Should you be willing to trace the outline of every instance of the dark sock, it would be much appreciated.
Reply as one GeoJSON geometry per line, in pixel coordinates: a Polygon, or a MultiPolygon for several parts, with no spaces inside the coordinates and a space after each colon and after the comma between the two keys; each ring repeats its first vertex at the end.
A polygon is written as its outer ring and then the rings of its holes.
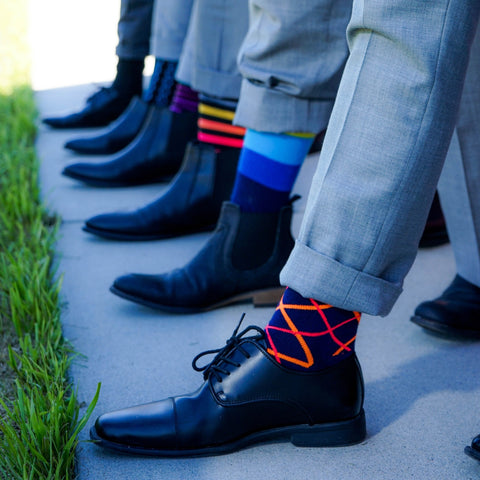
{"type": "Polygon", "coordinates": [[[176,84],[175,77],[176,68],[178,63],[176,62],[168,61],[157,58],[155,62],[154,70],[147,90],[144,96],[144,100],[149,103],[153,103],[161,107],[168,106],[172,99],[176,84]]]}
{"type": "Polygon", "coordinates": [[[265,329],[267,340],[268,351],[274,359],[287,368],[302,371],[318,371],[336,364],[354,353],[354,343],[361,314],[357,312],[348,311],[325,304],[312,299],[305,298],[290,288],[287,288],[273,316],[265,329]]]}
{"type": "Polygon", "coordinates": [[[136,95],[141,96],[142,92],[143,71],[144,65],[144,60],[119,58],[117,65],[117,74],[111,86],[122,95],[131,97],[136,95]]]}

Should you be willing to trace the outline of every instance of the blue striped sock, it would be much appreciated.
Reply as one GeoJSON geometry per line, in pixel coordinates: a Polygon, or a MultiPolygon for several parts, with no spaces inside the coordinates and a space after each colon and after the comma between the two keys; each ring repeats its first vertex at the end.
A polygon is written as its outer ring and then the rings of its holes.
{"type": "Polygon", "coordinates": [[[244,142],[240,158],[235,182],[231,198],[232,202],[240,206],[241,210],[247,212],[276,212],[288,203],[290,194],[299,171],[304,159],[307,155],[314,138],[315,134],[300,134],[292,133],[280,134],[260,132],[248,129],[244,138],[244,142]]]}

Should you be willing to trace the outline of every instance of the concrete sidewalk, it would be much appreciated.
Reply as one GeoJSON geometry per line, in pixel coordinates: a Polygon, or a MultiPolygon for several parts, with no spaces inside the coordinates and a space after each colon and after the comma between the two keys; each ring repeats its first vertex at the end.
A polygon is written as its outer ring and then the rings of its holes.
{"type": "MultiPolygon", "coordinates": [[[[120,479],[216,480],[259,479],[423,479],[475,479],[480,475],[480,465],[463,454],[463,449],[480,430],[480,377],[477,370],[480,344],[451,341],[426,334],[408,320],[419,301],[436,296],[450,282],[456,270],[450,246],[421,251],[407,279],[404,293],[388,318],[363,317],[357,342],[357,351],[364,370],[366,389],[367,440],[358,446],[330,449],[301,449],[288,444],[266,445],[219,457],[181,460],[171,460],[113,455],[84,442],[78,452],[79,480],[120,479]]],[[[65,303],[63,322],[65,335],[85,358],[76,360],[72,372],[80,401],[89,404],[99,383],[103,383],[97,409],[80,438],[87,440],[90,426],[96,417],[103,412],[194,390],[202,382],[201,375],[191,369],[191,359],[201,351],[222,346],[233,330],[242,312],[246,312],[246,324],[266,325],[272,309],[255,309],[249,305],[230,307],[204,314],[183,316],[158,313],[122,300],[107,291],[114,278],[128,272],[157,273],[181,266],[198,251],[209,235],[205,234],[155,242],[132,243],[101,240],[81,231],[83,221],[94,214],[139,207],[162,193],[165,185],[110,190],[89,188],[61,176],[63,165],[87,157],[77,157],[63,149],[64,142],[80,132],[51,130],[40,125],[37,150],[41,160],[41,185],[44,198],[48,205],[63,218],[57,248],[59,271],[64,274],[62,297],[65,303]]],[[[78,109],[94,88],[90,84],[48,88],[48,72],[42,70],[39,62],[37,97],[40,116],[78,109]]],[[[310,156],[302,169],[295,191],[305,196],[316,158],[310,156]]],[[[297,231],[304,206],[304,199],[296,203],[293,231],[297,231]]],[[[42,56],[45,43],[38,40],[33,55],[42,56]]],[[[33,40],[44,31],[52,32],[43,24],[43,29],[33,28],[33,40]]],[[[78,10],[66,19],[73,23],[78,21],[78,10]]],[[[91,162],[104,160],[93,156],[91,162]]]]}

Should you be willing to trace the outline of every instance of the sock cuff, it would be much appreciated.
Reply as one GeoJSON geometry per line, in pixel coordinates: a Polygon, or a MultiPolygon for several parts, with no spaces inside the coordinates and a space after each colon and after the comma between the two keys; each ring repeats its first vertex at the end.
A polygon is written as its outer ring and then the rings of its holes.
{"type": "Polygon", "coordinates": [[[177,113],[181,113],[187,111],[192,113],[198,111],[198,92],[192,89],[188,86],[180,83],[177,83],[174,91],[172,100],[170,104],[170,110],[177,113]]]}
{"type": "Polygon", "coordinates": [[[281,134],[265,132],[261,132],[249,129],[246,131],[244,143],[245,147],[280,163],[295,165],[301,165],[309,150],[315,135],[306,137],[293,134],[281,134]]]}

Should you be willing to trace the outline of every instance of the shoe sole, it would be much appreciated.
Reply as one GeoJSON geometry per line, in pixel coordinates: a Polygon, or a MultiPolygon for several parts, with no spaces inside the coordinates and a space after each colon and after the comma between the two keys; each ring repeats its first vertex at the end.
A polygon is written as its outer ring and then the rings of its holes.
{"type": "Polygon", "coordinates": [[[112,231],[106,230],[98,229],[85,225],[82,228],[83,231],[111,240],[128,241],[143,241],[160,240],[194,234],[206,232],[214,230],[216,225],[212,224],[204,227],[199,227],[195,229],[172,233],[137,235],[112,231]]]}
{"type": "Polygon", "coordinates": [[[189,314],[200,313],[209,311],[226,306],[234,304],[252,302],[255,307],[269,307],[276,306],[280,300],[284,291],[284,287],[277,287],[247,292],[230,297],[208,306],[202,307],[190,307],[163,305],[130,294],[119,289],[112,285],[109,290],[116,295],[122,298],[147,307],[157,310],[165,311],[171,313],[178,313],[189,314]]]}
{"type": "Polygon", "coordinates": [[[112,155],[119,152],[122,148],[112,150],[100,149],[94,150],[96,149],[89,150],[75,147],[65,144],[64,147],[66,149],[77,154],[82,155],[88,156],[97,155],[101,156],[104,155],[112,155]]]}
{"type": "Polygon", "coordinates": [[[476,330],[460,329],[426,318],[415,315],[416,316],[412,316],[410,320],[414,323],[430,331],[438,334],[452,338],[463,339],[480,339],[480,331],[476,330]]]}
{"type": "Polygon", "coordinates": [[[120,444],[101,438],[93,426],[90,431],[90,437],[96,445],[112,451],[134,455],[142,455],[162,457],[194,457],[218,455],[230,453],[255,445],[273,443],[289,442],[298,447],[339,447],[357,444],[363,441],[366,437],[366,426],[364,410],[358,416],[350,420],[311,426],[307,425],[284,427],[254,433],[238,440],[221,445],[189,450],[158,450],[120,444]]]}
{"type": "Polygon", "coordinates": [[[63,170],[62,175],[72,179],[80,181],[90,186],[101,188],[116,188],[129,187],[153,184],[158,183],[164,183],[169,182],[173,179],[174,175],[168,175],[154,178],[146,180],[133,182],[119,181],[114,181],[94,179],[80,175],[70,172],[63,170]]]}
{"type": "Polygon", "coordinates": [[[464,453],[472,458],[476,459],[476,460],[480,461],[480,452],[469,446],[466,446],[464,450],[464,453]]]}

